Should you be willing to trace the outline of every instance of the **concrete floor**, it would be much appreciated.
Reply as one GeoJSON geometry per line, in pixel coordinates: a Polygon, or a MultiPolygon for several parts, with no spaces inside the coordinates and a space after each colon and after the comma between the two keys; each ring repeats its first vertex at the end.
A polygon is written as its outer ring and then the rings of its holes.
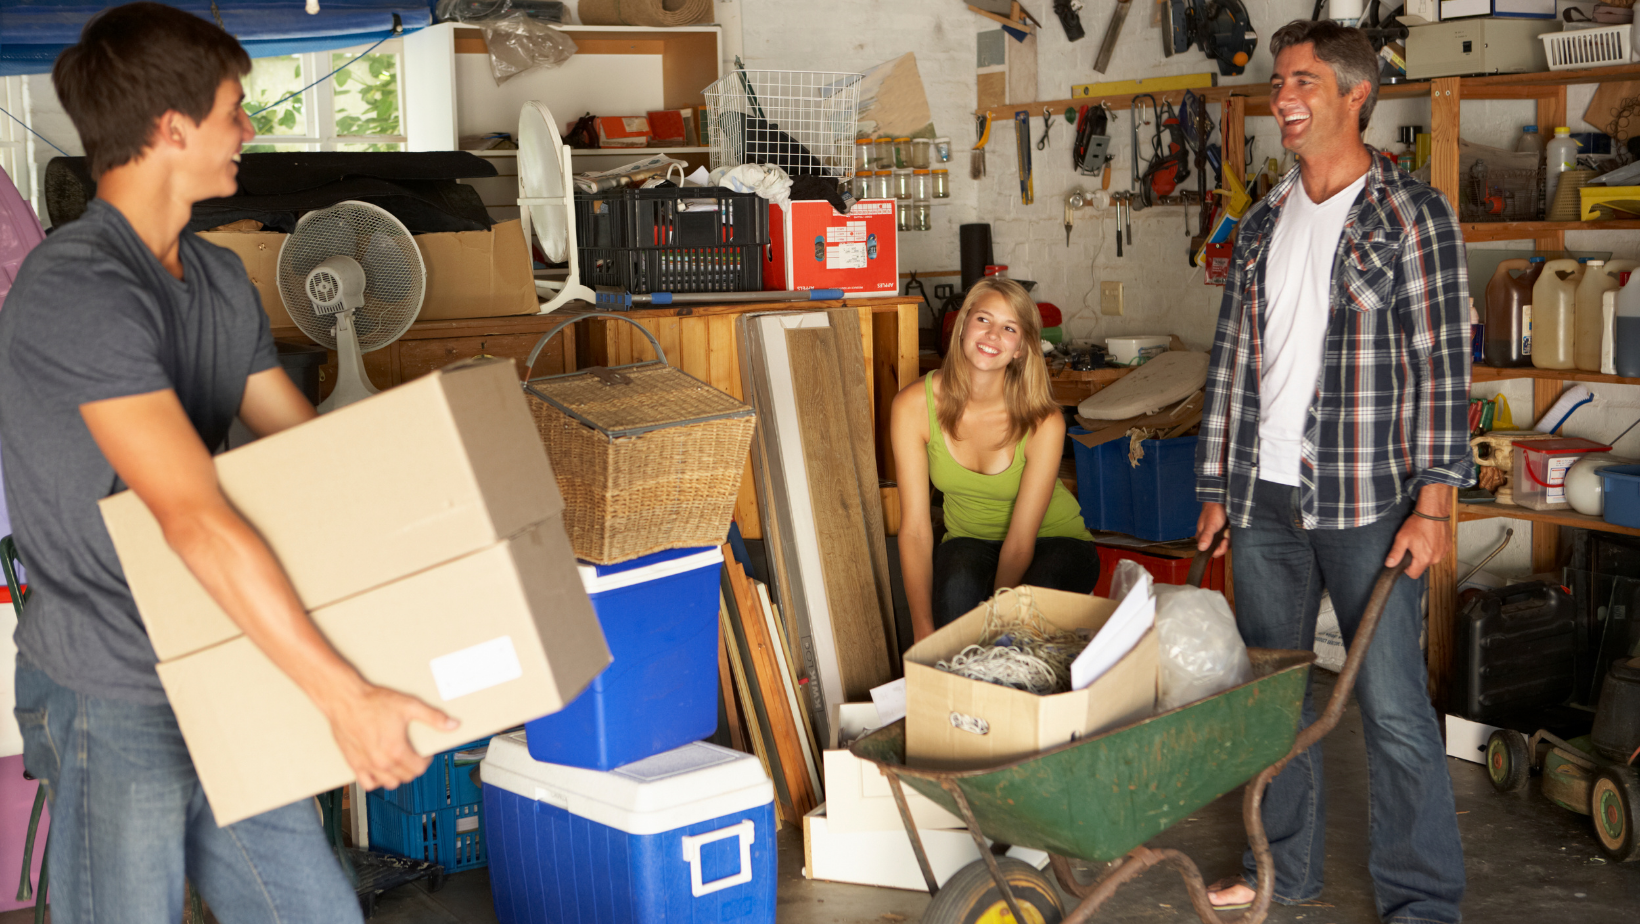
{"type": "MultiPolygon", "coordinates": [[[[1493,791],[1481,766],[1449,758],[1467,861],[1468,883],[1465,917],[1469,922],[1567,921],[1579,924],[1634,924],[1640,920],[1640,863],[1609,864],[1599,852],[1587,819],[1551,804],[1532,786],[1523,794],[1504,796],[1493,791]]],[[[1302,907],[1275,906],[1267,920],[1281,924],[1373,924],[1376,920],[1366,862],[1365,762],[1359,714],[1352,708],[1327,741],[1326,758],[1329,789],[1328,878],[1322,901],[1302,907]]],[[[803,854],[800,833],[788,827],[780,836],[779,921],[783,924],[913,924],[920,921],[929,898],[919,893],[808,881],[802,877],[803,854]]],[[[430,894],[414,883],[382,896],[371,924],[492,924],[495,920],[485,870],[450,875],[444,889],[430,894]]],[[[1184,850],[1201,866],[1208,881],[1237,870],[1244,839],[1238,789],[1151,842],[1184,850]]],[[[1194,921],[1181,881],[1168,869],[1155,869],[1117,894],[1099,920],[1129,922],[1194,921]]],[[[0,924],[27,924],[28,911],[0,914],[0,924]]]]}

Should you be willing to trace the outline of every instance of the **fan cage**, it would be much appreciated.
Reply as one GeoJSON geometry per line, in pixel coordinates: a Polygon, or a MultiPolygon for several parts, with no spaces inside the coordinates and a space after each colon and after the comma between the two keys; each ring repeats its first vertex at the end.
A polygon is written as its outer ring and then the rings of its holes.
{"type": "Polygon", "coordinates": [[[317,344],[336,350],[335,315],[318,314],[306,288],[308,275],[323,261],[338,254],[356,259],[365,271],[365,305],[355,313],[353,324],[361,352],[369,352],[387,346],[403,334],[419,314],[425,294],[425,265],[419,248],[403,224],[386,210],[368,203],[349,201],[305,214],[281,248],[278,265],[280,295],[293,322],[317,344]]]}
{"type": "Polygon", "coordinates": [[[850,176],[862,73],[770,70],[746,70],[733,72],[712,83],[704,92],[709,122],[711,168],[732,167],[748,163],[778,164],[790,173],[843,177],[850,176]],[[817,166],[792,151],[790,141],[802,147],[818,161],[817,166]]]}

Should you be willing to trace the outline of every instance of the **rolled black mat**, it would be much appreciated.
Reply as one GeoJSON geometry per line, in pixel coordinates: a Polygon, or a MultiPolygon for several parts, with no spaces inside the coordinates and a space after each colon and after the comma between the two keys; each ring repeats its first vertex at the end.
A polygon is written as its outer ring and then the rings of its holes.
{"type": "Polygon", "coordinates": [[[970,223],[959,226],[959,242],[962,291],[968,291],[976,281],[984,276],[985,267],[993,262],[991,228],[988,223],[970,223]]]}

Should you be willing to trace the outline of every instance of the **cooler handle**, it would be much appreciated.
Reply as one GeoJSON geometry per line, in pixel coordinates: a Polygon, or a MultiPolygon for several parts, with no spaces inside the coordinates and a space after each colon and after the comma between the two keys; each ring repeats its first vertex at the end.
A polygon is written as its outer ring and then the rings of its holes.
{"type": "Polygon", "coordinates": [[[753,874],[751,860],[751,847],[755,840],[755,826],[752,820],[745,820],[737,824],[704,834],[684,836],[681,840],[684,861],[690,866],[692,897],[699,897],[751,881],[753,874]],[[725,839],[735,837],[739,839],[740,861],[740,871],[736,874],[708,882],[703,883],[700,862],[700,849],[703,845],[725,839]]]}

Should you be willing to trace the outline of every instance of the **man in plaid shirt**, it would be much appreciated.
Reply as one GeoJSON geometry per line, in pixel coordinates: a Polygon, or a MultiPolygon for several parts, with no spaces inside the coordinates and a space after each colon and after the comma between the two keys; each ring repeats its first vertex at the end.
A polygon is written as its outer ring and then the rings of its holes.
{"type": "MultiPolygon", "coordinates": [[[[1299,164],[1241,221],[1215,338],[1197,456],[1198,546],[1205,550],[1228,523],[1241,632],[1251,647],[1312,649],[1321,593],[1328,591],[1346,641],[1352,643],[1380,569],[1410,554],[1409,580],[1397,581],[1356,685],[1369,759],[1370,866],[1379,916],[1389,922],[1459,922],[1465,877],[1452,791],[1420,646],[1422,574],[1449,550],[1450,490],[1473,481],[1466,430],[1469,387],[1467,262],[1457,217],[1446,199],[1361,141],[1378,93],[1378,61],[1364,33],[1325,21],[1298,21],[1274,34],[1271,110],[1299,164]]],[[[1313,901],[1322,893],[1325,829],[1320,745],[1297,757],[1270,785],[1262,810],[1275,865],[1275,899],[1284,903],[1313,901]]],[[[1221,910],[1247,906],[1255,864],[1249,850],[1244,874],[1212,886],[1209,897],[1221,910]]],[[[1307,725],[1315,716],[1307,694],[1302,718],[1307,725]]]]}

